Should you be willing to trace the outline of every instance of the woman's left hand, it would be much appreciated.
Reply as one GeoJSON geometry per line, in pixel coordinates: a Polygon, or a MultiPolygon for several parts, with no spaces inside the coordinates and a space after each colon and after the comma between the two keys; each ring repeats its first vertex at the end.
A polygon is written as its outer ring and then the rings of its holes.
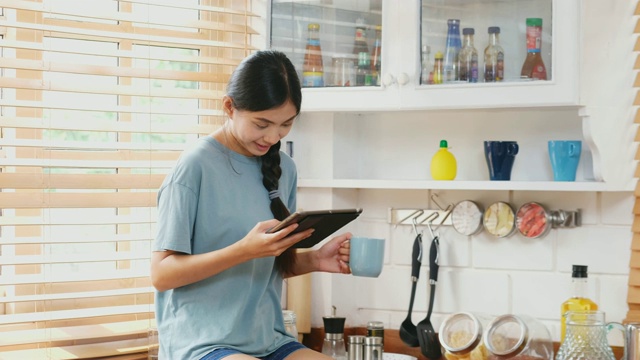
{"type": "Polygon", "coordinates": [[[317,262],[318,271],[337,273],[350,274],[351,272],[349,266],[349,257],[350,245],[349,240],[353,237],[351,233],[348,232],[335,237],[322,246],[320,249],[316,250],[317,262]]]}

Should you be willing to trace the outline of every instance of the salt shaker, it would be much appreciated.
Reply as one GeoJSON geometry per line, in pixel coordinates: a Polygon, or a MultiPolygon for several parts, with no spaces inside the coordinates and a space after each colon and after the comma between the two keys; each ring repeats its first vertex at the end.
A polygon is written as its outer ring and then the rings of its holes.
{"type": "Polygon", "coordinates": [[[348,354],[348,360],[364,360],[364,344],[365,336],[359,335],[349,335],[348,354]]]}
{"type": "Polygon", "coordinates": [[[364,360],[383,360],[383,346],[382,337],[375,336],[371,337],[367,336],[364,340],[364,360]]]}

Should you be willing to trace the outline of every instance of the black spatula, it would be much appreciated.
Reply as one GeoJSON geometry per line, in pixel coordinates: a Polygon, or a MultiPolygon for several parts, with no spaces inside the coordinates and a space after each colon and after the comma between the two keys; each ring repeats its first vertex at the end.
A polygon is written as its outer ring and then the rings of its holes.
{"type": "Polygon", "coordinates": [[[427,314],[425,318],[416,325],[420,348],[423,355],[432,360],[440,359],[442,355],[441,348],[439,341],[430,319],[432,313],[435,296],[435,292],[439,267],[438,262],[439,241],[437,234],[432,240],[429,253],[429,265],[430,271],[429,275],[430,291],[430,299],[427,314]]]}
{"type": "Polygon", "coordinates": [[[416,288],[420,273],[422,254],[422,236],[419,232],[413,243],[412,256],[411,276],[412,284],[411,294],[407,317],[405,319],[401,324],[399,334],[402,341],[407,345],[411,347],[415,347],[419,346],[419,341],[417,335],[417,330],[416,325],[414,325],[411,318],[416,288]]]}

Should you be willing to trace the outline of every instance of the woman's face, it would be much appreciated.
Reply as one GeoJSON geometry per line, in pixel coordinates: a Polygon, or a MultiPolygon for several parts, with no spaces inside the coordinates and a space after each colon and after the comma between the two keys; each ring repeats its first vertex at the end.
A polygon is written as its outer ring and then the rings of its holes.
{"type": "Polygon", "coordinates": [[[290,131],[297,114],[295,106],[289,101],[280,106],[267,110],[255,112],[234,109],[230,98],[224,97],[223,104],[230,120],[230,131],[232,136],[231,143],[226,145],[235,151],[246,156],[261,156],[267,153],[270,147],[275,144],[287,135],[290,131]]]}

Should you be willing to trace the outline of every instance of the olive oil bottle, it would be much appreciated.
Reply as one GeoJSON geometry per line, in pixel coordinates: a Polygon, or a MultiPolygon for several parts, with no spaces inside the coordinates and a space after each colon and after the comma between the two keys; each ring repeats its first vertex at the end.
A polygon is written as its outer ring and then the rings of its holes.
{"type": "Polygon", "coordinates": [[[584,265],[573,265],[572,270],[572,296],[561,304],[561,331],[560,344],[564,340],[566,331],[566,320],[565,315],[567,311],[588,310],[597,310],[598,306],[596,303],[587,297],[588,287],[588,267],[584,265]]]}

